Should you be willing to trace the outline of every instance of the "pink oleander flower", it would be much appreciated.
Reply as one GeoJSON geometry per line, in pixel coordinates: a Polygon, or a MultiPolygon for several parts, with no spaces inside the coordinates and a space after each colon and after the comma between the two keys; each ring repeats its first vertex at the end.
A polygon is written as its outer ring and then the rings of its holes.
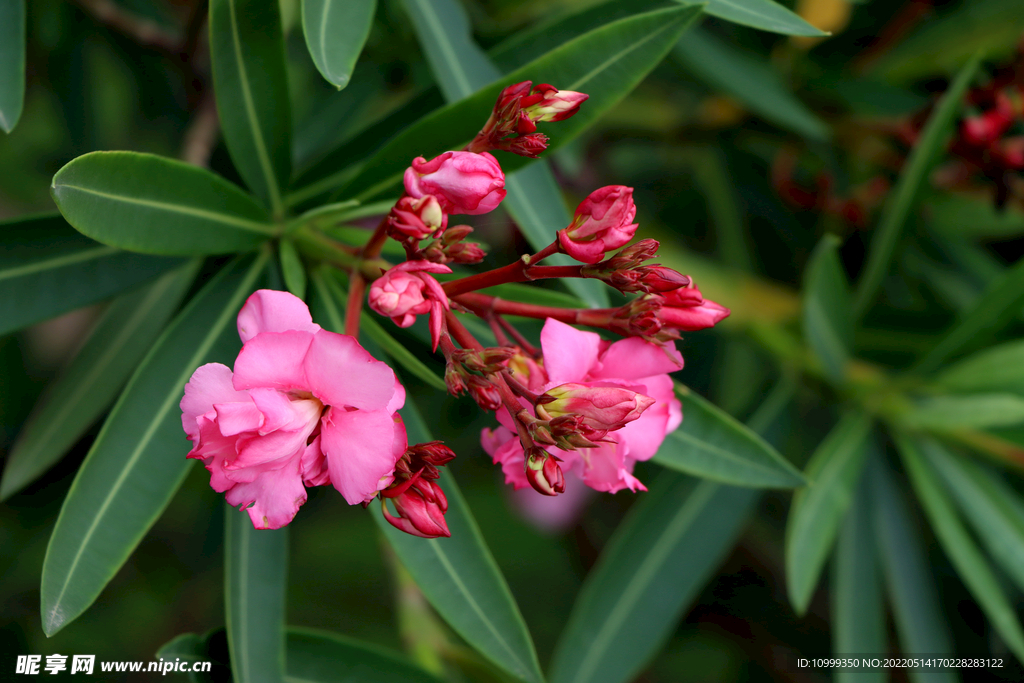
{"type": "Polygon", "coordinates": [[[632,222],[637,211],[632,199],[632,188],[621,186],[605,186],[592,193],[577,207],[572,224],[558,232],[558,240],[563,251],[579,261],[591,264],[601,261],[607,251],[623,246],[633,238],[638,226],[632,222]]]}
{"type": "Polygon", "coordinates": [[[236,320],[243,347],[232,369],[216,362],[199,367],[186,385],[181,405],[183,429],[194,445],[187,457],[202,460],[211,475],[211,487],[226,494],[227,503],[246,509],[256,529],[275,529],[289,524],[307,497],[305,487],[333,484],[349,504],[365,503],[392,482],[395,464],[407,448],[406,431],[397,410],[403,406],[406,393],[387,364],[374,359],[353,337],[330,332],[313,323],[307,306],[287,291],[259,290],[247,299],[236,320]]]}
{"type": "Polygon", "coordinates": [[[417,315],[429,313],[432,338],[435,351],[439,341],[443,316],[442,310],[449,310],[448,298],[440,284],[427,273],[452,273],[451,269],[444,265],[422,260],[404,262],[391,268],[371,285],[368,299],[370,307],[379,314],[390,318],[399,327],[408,327],[413,324],[417,315]]]}
{"type": "MultiPolygon", "coordinates": [[[[680,369],[684,362],[672,343],[654,344],[639,338],[628,338],[612,343],[602,340],[598,334],[579,330],[550,318],[545,324],[541,336],[543,360],[540,364],[522,357],[513,357],[508,366],[514,378],[532,391],[543,393],[561,385],[614,386],[648,397],[653,402],[636,418],[615,431],[609,431],[597,447],[565,450],[546,445],[545,451],[561,460],[560,467],[566,479],[575,478],[597,491],[615,492],[624,488],[645,490],[643,484],[631,475],[635,462],[647,460],[655,454],[667,434],[677,428],[682,419],[681,404],[674,395],[672,382],[667,373],[680,369]]],[[[524,451],[508,411],[503,408],[496,412],[500,427],[482,430],[481,442],[496,464],[501,464],[508,483],[519,489],[532,485],[526,475],[524,451]]],[[[524,401],[524,408],[530,410],[529,404],[524,401]]]]}
{"type": "Polygon", "coordinates": [[[447,225],[447,216],[443,211],[436,197],[432,195],[425,195],[419,198],[414,198],[410,196],[403,196],[392,209],[388,217],[389,232],[393,237],[404,236],[421,240],[444,230],[447,225]]]}
{"type": "Polygon", "coordinates": [[[404,182],[406,193],[410,196],[418,199],[426,195],[434,195],[447,214],[482,214],[494,210],[505,196],[504,175],[497,160],[491,154],[459,151],[448,151],[429,161],[421,157],[414,159],[411,166],[405,171],[404,182]]]}
{"type": "Polygon", "coordinates": [[[537,400],[537,416],[546,420],[571,415],[579,415],[582,419],[583,425],[593,430],[614,431],[639,418],[645,410],[654,403],[654,399],[631,390],[620,387],[612,383],[566,383],[548,390],[537,400]]]}
{"type": "Polygon", "coordinates": [[[657,295],[653,298],[660,304],[657,316],[664,326],[684,331],[695,331],[712,327],[730,314],[730,310],[712,301],[704,299],[699,289],[691,280],[688,285],[657,295]]]}

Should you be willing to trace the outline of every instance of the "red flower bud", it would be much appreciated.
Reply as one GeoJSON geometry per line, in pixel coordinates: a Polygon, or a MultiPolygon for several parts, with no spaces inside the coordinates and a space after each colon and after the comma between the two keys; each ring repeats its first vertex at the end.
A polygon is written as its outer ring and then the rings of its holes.
{"type": "Polygon", "coordinates": [[[558,232],[559,244],[564,252],[580,261],[587,263],[598,263],[607,251],[623,246],[633,237],[638,226],[632,222],[635,216],[636,209],[632,199],[632,188],[621,186],[606,186],[595,191],[577,207],[572,225],[558,232]]]}
{"type": "Polygon", "coordinates": [[[434,467],[441,467],[445,465],[456,457],[454,452],[440,441],[432,441],[425,443],[419,444],[409,447],[407,451],[414,463],[417,462],[425,463],[434,467]]]}
{"type": "Polygon", "coordinates": [[[496,148],[529,158],[538,158],[541,153],[547,149],[548,145],[548,137],[540,133],[530,133],[497,142],[496,148]]]}
{"type": "Polygon", "coordinates": [[[474,215],[490,212],[501,202],[506,193],[504,186],[504,175],[496,159],[491,154],[459,151],[448,151],[429,161],[422,157],[414,159],[411,166],[405,170],[404,183],[406,193],[415,199],[434,194],[445,213],[474,215]]]}
{"type": "Polygon", "coordinates": [[[470,375],[466,380],[470,394],[482,409],[489,411],[495,411],[502,407],[502,403],[500,393],[493,383],[482,377],[475,375],[470,375]]]}
{"type": "Polygon", "coordinates": [[[447,218],[435,196],[427,194],[418,199],[408,196],[403,196],[395,205],[388,216],[388,231],[391,236],[399,240],[403,236],[419,240],[424,239],[437,232],[444,230],[447,224],[447,218]]]}
{"type": "Polygon", "coordinates": [[[577,383],[566,383],[550,389],[538,399],[536,409],[538,416],[547,419],[568,415],[579,415],[583,417],[582,425],[594,430],[614,431],[639,418],[642,413],[654,403],[654,399],[631,390],[615,386],[593,386],[577,383]]]}
{"type": "Polygon", "coordinates": [[[415,536],[426,538],[451,537],[444,516],[448,506],[447,500],[442,490],[435,482],[422,478],[415,478],[402,494],[392,497],[398,516],[391,515],[383,498],[382,503],[383,514],[388,522],[397,529],[415,536]]]}
{"type": "Polygon", "coordinates": [[[570,91],[560,91],[547,84],[539,84],[532,89],[533,96],[541,96],[538,102],[529,105],[521,103],[523,110],[533,122],[557,122],[573,116],[579,109],[581,104],[589,98],[587,94],[570,91]]]}
{"type": "Polygon", "coordinates": [[[554,496],[564,492],[565,488],[563,474],[555,457],[538,447],[532,447],[526,451],[525,468],[526,477],[532,487],[538,492],[544,495],[554,496]]]}
{"type": "Polygon", "coordinates": [[[694,331],[712,327],[730,314],[729,309],[709,300],[704,299],[697,287],[691,281],[690,286],[670,291],[662,295],[651,295],[658,297],[661,306],[658,316],[665,326],[685,331],[694,331]]]}

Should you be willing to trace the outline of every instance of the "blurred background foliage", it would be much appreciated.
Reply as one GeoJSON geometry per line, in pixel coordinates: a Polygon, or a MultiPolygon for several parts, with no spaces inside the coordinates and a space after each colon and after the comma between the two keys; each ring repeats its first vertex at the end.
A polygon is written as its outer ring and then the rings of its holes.
{"type": "MultiPolygon", "coordinates": [[[[604,183],[633,185],[642,229],[662,241],[662,262],[694,276],[706,296],[732,308],[733,316],[713,331],[690,334],[680,344],[687,362],[681,380],[744,420],[774,385],[791,383],[796,393],[769,435],[782,453],[802,468],[859,388],[838,393],[793,338],[800,325],[800,288],[810,256],[824,233],[842,238],[841,260],[851,277],[861,272],[877,218],[927,112],[972,54],[985,50],[976,86],[1014,66],[1023,28],[1019,0],[863,0],[801,0],[785,3],[831,37],[795,39],[705,17],[640,86],[580,138],[550,157],[570,206],[604,183]]],[[[192,159],[208,157],[210,169],[240,183],[214,125],[204,3],[192,0],[33,0],[28,11],[27,88],[23,116],[14,132],[0,138],[0,219],[51,210],[50,177],[70,159],[93,150],[132,150],[192,159]]],[[[202,468],[194,468],[172,503],[97,602],[73,625],[47,640],[39,624],[39,576],[49,532],[98,425],[55,469],[0,504],[0,646],[5,664],[22,653],[96,653],[101,659],[146,660],[177,633],[210,631],[222,624],[222,507],[202,468]]],[[[903,368],[921,358],[996,276],[1024,255],[1024,213],[1018,176],[966,177],[948,155],[928,181],[920,207],[911,212],[893,267],[852,346],[869,386],[876,368],[903,368]]],[[[824,681],[822,673],[794,668],[795,657],[830,653],[830,585],[824,581],[799,617],[787,598],[784,539],[792,494],[769,491],[717,573],[697,596],[667,645],[637,681],[824,681]]],[[[596,496],[580,524],[564,533],[540,533],[516,515],[498,472],[479,448],[478,431],[489,422],[470,400],[434,400],[428,421],[461,456],[451,465],[530,628],[542,662],[547,662],[585,575],[637,495],[596,496]]],[[[292,528],[288,623],[329,629],[399,648],[394,581],[381,557],[382,542],[367,512],[348,507],[333,491],[312,489],[292,528]]],[[[282,0],[293,110],[294,166],[301,172],[385,112],[422,97],[425,111],[441,102],[403,6],[393,0],[380,1],[366,50],[347,89],[339,93],[318,74],[303,43],[297,0],[282,0]]],[[[103,307],[94,307],[0,338],[0,448],[10,448],[36,397],[72,354],[103,307]]],[[[915,508],[911,519],[918,528],[958,651],[1007,655],[1009,668],[985,673],[990,679],[1019,680],[1020,672],[915,508]]],[[[477,42],[493,54],[532,46],[504,42],[521,30],[594,5],[588,0],[466,0],[477,42]]],[[[960,436],[1012,472],[1004,481],[1019,492],[1024,433],[1012,424],[960,436]]],[[[496,265],[527,249],[506,215],[496,211],[474,222],[496,265]]],[[[1022,328],[1018,309],[1010,321],[978,336],[972,347],[1018,338],[1022,328]]],[[[656,467],[639,467],[639,479],[651,481],[656,467]]],[[[1017,607],[1021,593],[999,575],[1017,607]]],[[[897,474],[900,489],[911,490],[905,475],[897,474]]]]}

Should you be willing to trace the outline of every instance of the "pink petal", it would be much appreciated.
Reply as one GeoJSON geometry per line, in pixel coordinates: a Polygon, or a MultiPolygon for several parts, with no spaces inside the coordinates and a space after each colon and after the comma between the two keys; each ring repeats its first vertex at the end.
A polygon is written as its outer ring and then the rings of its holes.
{"type": "Polygon", "coordinates": [[[669,403],[659,402],[650,407],[635,421],[627,424],[615,432],[620,443],[619,447],[633,460],[645,461],[653,457],[665,439],[669,417],[669,403]]]}
{"type": "Polygon", "coordinates": [[[403,385],[398,380],[396,376],[394,383],[394,392],[385,409],[390,413],[394,413],[403,407],[406,399],[406,392],[403,385]]]}
{"type": "Polygon", "coordinates": [[[255,529],[275,529],[283,527],[292,521],[301,505],[307,500],[307,494],[299,474],[299,457],[282,469],[261,473],[253,482],[238,484],[227,492],[226,499],[229,504],[238,507],[251,506],[247,510],[255,529]]]}
{"type": "Polygon", "coordinates": [[[543,532],[550,534],[561,534],[577,524],[586,508],[595,495],[593,489],[583,485],[579,479],[574,478],[566,483],[565,492],[556,496],[548,496],[540,494],[531,487],[515,489],[507,494],[513,508],[521,517],[543,532]]]}
{"type": "Polygon", "coordinates": [[[612,343],[600,358],[600,365],[591,372],[591,378],[596,379],[610,378],[625,379],[637,379],[676,371],[683,367],[683,358],[671,341],[663,345],[658,344],[635,337],[630,337],[612,343]]]}
{"type": "Polygon", "coordinates": [[[559,385],[564,383],[582,381],[597,362],[600,339],[597,333],[580,331],[567,324],[548,318],[541,333],[541,344],[544,356],[544,365],[550,382],[559,385]]]}
{"type": "Polygon", "coordinates": [[[317,486],[329,484],[330,480],[327,461],[320,448],[320,436],[318,435],[306,448],[300,459],[300,472],[306,486],[317,486]]]}
{"type": "Polygon", "coordinates": [[[263,423],[263,415],[252,401],[244,402],[220,403],[213,405],[218,419],[216,420],[221,433],[225,436],[233,436],[246,432],[258,430],[263,423]]]}
{"type": "Polygon", "coordinates": [[[232,384],[232,372],[230,368],[218,363],[210,363],[200,367],[195,371],[184,389],[184,396],[179,405],[182,412],[182,427],[191,440],[195,440],[200,433],[196,422],[199,417],[212,411],[214,403],[224,403],[249,401],[247,393],[242,391],[236,391],[232,384]]]}
{"type": "Polygon", "coordinates": [[[303,360],[314,338],[313,333],[302,331],[289,331],[285,332],[264,332],[252,338],[244,345],[235,362],[234,386],[238,389],[249,389],[259,387],[265,387],[288,391],[304,391],[309,390],[303,366],[303,360]]]}
{"type": "Polygon", "coordinates": [[[597,490],[612,493],[631,486],[632,482],[638,483],[629,473],[625,465],[624,449],[613,443],[606,443],[596,448],[579,450],[583,465],[582,476],[585,484],[597,490]]]}
{"type": "Polygon", "coordinates": [[[260,387],[250,389],[250,395],[254,404],[263,415],[264,421],[259,433],[264,434],[279,430],[292,431],[302,429],[311,423],[315,424],[319,419],[324,406],[317,400],[312,398],[302,399],[293,398],[279,390],[260,387]]]}
{"type": "Polygon", "coordinates": [[[251,295],[241,309],[237,319],[238,332],[243,344],[262,332],[280,332],[295,330],[313,333],[319,330],[320,326],[313,323],[308,308],[302,300],[287,292],[263,289],[251,295]]]}
{"type": "Polygon", "coordinates": [[[362,410],[348,411],[332,406],[322,420],[321,447],[327,458],[331,482],[350,505],[359,504],[376,493],[382,478],[389,476],[393,473],[396,460],[393,450],[395,428],[392,416],[385,410],[366,411],[362,410]]]}
{"type": "Polygon", "coordinates": [[[375,359],[352,337],[321,330],[315,335],[303,362],[308,389],[327,405],[338,407],[349,406],[369,411],[383,410],[391,401],[395,392],[395,374],[388,365],[375,359]]]}

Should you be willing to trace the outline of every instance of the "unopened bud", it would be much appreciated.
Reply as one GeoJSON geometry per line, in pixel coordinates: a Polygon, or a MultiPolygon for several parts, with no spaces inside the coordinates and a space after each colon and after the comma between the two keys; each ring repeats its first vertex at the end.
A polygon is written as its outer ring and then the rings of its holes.
{"type": "Polygon", "coordinates": [[[444,379],[449,393],[454,396],[459,396],[467,390],[467,386],[464,379],[463,374],[452,362],[447,363],[444,379]]]}
{"type": "Polygon", "coordinates": [[[516,355],[517,349],[512,347],[488,347],[480,350],[467,349],[455,351],[452,355],[453,362],[460,363],[467,369],[477,373],[488,374],[499,372],[505,368],[512,357],[516,355]]]}
{"type": "Polygon", "coordinates": [[[441,241],[444,246],[449,246],[461,241],[470,235],[473,231],[472,227],[465,225],[459,225],[448,228],[442,236],[441,241]]]}
{"type": "Polygon", "coordinates": [[[392,209],[388,216],[388,230],[390,235],[395,238],[408,237],[418,240],[423,239],[445,228],[447,224],[447,218],[435,196],[427,194],[418,199],[408,196],[403,196],[392,209]]]}
{"type": "Polygon", "coordinates": [[[415,463],[418,461],[436,467],[441,467],[445,465],[456,457],[454,452],[440,441],[433,441],[425,443],[417,444],[408,448],[407,452],[415,463]]]}
{"type": "Polygon", "coordinates": [[[503,140],[497,143],[497,148],[517,155],[535,159],[548,148],[549,139],[546,135],[539,133],[530,133],[503,140]]]}
{"type": "Polygon", "coordinates": [[[464,265],[478,264],[485,258],[486,254],[478,243],[457,243],[445,249],[445,254],[447,258],[456,263],[464,265]]]}
{"type": "Polygon", "coordinates": [[[565,229],[558,231],[558,239],[561,250],[579,261],[592,264],[600,261],[606,252],[623,246],[635,235],[638,225],[632,222],[635,217],[636,209],[632,199],[632,188],[621,186],[606,186],[593,192],[578,206],[571,224],[565,229]]]}
{"type": "Polygon", "coordinates": [[[576,383],[567,383],[553,388],[538,398],[536,409],[539,418],[550,419],[572,414],[583,416],[583,424],[591,429],[611,431],[619,429],[640,417],[642,413],[654,403],[654,399],[625,388],[613,386],[592,386],[576,383]]]}
{"type": "Polygon", "coordinates": [[[534,489],[543,495],[554,496],[564,492],[565,488],[563,474],[558,464],[558,459],[539,447],[533,447],[526,450],[525,467],[526,478],[534,489]]]}
{"type": "Polygon", "coordinates": [[[435,482],[421,478],[411,480],[410,485],[398,496],[392,497],[398,516],[394,516],[388,511],[384,496],[382,499],[382,510],[387,521],[396,528],[406,533],[423,538],[451,537],[444,516],[448,507],[447,500],[442,490],[435,482]]]}
{"type": "Polygon", "coordinates": [[[548,84],[539,84],[530,91],[533,97],[539,97],[539,101],[530,104],[522,103],[523,110],[533,122],[554,122],[566,119],[574,115],[579,109],[581,104],[589,98],[587,94],[570,91],[560,91],[548,84]]]}
{"type": "Polygon", "coordinates": [[[475,375],[471,375],[466,379],[469,393],[482,409],[489,411],[497,411],[502,405],[501,397],[499,392],[492,382],[482,377],[475,375]]]}

